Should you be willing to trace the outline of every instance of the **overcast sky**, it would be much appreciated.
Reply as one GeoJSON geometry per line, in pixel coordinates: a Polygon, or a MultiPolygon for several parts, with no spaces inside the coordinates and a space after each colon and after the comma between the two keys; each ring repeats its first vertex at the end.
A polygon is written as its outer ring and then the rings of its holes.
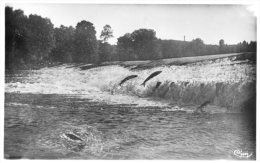
{"type": "Polygon", "coordinates": [[[35,14],[50,18],[55,27],[58,27],[62,24],[69,27],[71,25],[75,27],[78,22],[82,20],[86,20],[92,22],[96,29],[98,38],[104,25],[108,24],[113,28],[115,38],[110,39],[110,43],[115,44],[118,38],[126,33],[130,33],[137,29],[144,28],[155,29],[157,38],[166,39],[183,40],[185,34],[187,42],[196,38],[200,38],[207,44],[218,44],[220,39],[224,39],[226,44],[235,44],[244,40],[249,41],[256,41],[256,18],[251,6],[233,5],[126,5],[104,5],[82,4],[34,4],[16,3],[14,4],[6,4],[15,8],[16,9],[22,9],[26,15],[35,14]]]}

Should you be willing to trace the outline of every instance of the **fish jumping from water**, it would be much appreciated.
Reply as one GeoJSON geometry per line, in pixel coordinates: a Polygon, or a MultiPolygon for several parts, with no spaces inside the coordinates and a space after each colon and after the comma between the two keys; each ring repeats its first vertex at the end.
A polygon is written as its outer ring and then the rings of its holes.
{"type": "Polygon", "coordinates": [[[185,88],[189,83],[190,82],[185,82],[184,84],[185,88]]]}
{"type": "Polygon", "coordinates": [[[119,85],[121,86],[122,84],[128,80],[132,79],[137,77],[139,75],[132,75],[128,76],[121,81],[119,85]]]}
{"type": "Polygon", "coordinates": [[[200,112],[204,112],[203,109],[205,107],[212,102],[208,100],[209,101],[206,101],[199,106],[195,111],[196,113],[200,112]]]}
{"type": "Polygon", "coordinates": [[[77,136],[73,134],[69,133],[65,133],[65,136],[70,139],[75,141],[79,141],[77,140],[82,141],[82,139],[81,139],[77,136]]]}
{"type": "Polygon", "coordinates": [[[161,82],[157,82],[157,85],[156,83],[155,89],[157,89],[161,84],[161,82]]]}
{"type": "Polygon", "coordinates": [[[153,88],[153,93],[161,84],[161,82],[157,82],[157,83],[154,89],[153,88]]]}
{"type": "Polygon", "coordinates": [[[162,71],[155,71],[157,72],[153,72],[150,76],[145,79],[145,80],[141,85],[145,86],[145,83],[151,79],[152,78],[160,74],[162,71]]]}
{"type": "Polygon", "coordinates": [[[70,150],[72,150],[76,152],[82,151],[85,148],[86,144],[85,140],[81,138],[73,132],[71,133],[63,133],[62,138],[63,138],[62,140],[64,147],[65,147],[70,150]]]}

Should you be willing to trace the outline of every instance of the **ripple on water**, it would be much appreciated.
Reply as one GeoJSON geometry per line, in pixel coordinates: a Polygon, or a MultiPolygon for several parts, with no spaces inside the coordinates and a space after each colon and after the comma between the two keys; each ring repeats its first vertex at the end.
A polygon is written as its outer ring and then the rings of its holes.
{"type": "MultiPolygon", "coordinates": [[[[45,152],[43,152],[41,154],[45,153],[45,159],[49,155],[50,155],[48,151],[52,151],[57,154],[60,155],[62,154],[61,158],[67,157],[71,158],[79,156],[79,155],[84,156],[84,154],[93,155],[99,155],[99,153],[103,151],[103,146],[101,136],[103,134],[96,129],[95,128],[88,125],[72,126],[74,125],[63,123],[65,124],[60,124],[47,130],[40,133],[36,136],[35,141],[34,143],[30,144],[31,147],[35,149],[40,149],[45,152]],[[78,140],[74,140],[65,135],[68,134],[72,134],[78,137],[80,139],[78,140]]],[[[30,152],[32,153],[27,153],[27,157],[31,158],[32,156],[33,151],[30,152]]],[[[34,157],[38,157],[39,153],[34,153],[34,157]]]]}
{"type": "MultiPolygon", "coordinates": [[[[255,133],[245,124],[250,119],[245,119],[239,114],[190,114],[185,112],[167,111],[166,112],[154,111],[148,107],[135,109],[135,111],[128,111],[125,107],[132,108],[129,106],[112,106],[80,100],[66,97],[58,95],[48,96],[41,95],[39,98],[34,95],[29,95],[24,99],[31,99],[26,103],[29,105],[9,105],[6,102],[5,119],[5,153],[6,157],[19,158],[68,159],[237,159],[232,157],[234,150],[239,149],[255,152],[255,142],[254,137],[250,135],[255,133]],[[63,136],[67,134],[75,135],[75,140],[69,136],[63,136]],[[34,107],[42,104],[45,107],[34,107]],[[15,127],[9,127],[16,124],[21,124],[15,127]],[[47,106],[43,104],[50,101],[47,106]],[[97,109],[103,107],[103,109],[97,109]]],[[[22,96],[20,95],[12,97],[11,102],[15,101],[22,96]]]]}

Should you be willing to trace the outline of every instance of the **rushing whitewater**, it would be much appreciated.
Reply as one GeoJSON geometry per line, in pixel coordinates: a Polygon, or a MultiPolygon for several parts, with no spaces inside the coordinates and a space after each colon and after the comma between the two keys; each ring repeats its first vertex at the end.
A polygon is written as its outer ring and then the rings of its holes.
{"type": "Polygon", "coordinates": [[[157,106],[162,107],[176,105],[182,106],[187,105],[199,105],[207,100],[212,100],[214,105],[231,109],[241,106],[253,97],[254,86],[255,82],[255,65],[250,64],[248,60],[237,61],[235,57],[193,63],[181,66],[171,65],[173,66],[163,66],[140,70],[129,67],[125,67],[117,65],[112,65],[97,67],[89,69],[83,69],[84,66],[75,66],[67,64],[55,67],[45,68],[39,70],[29,71],[27,75],[14,80],[10,79],[5,86],[5,90],[8,94],[12,92],[19,93],[48,94],[64,94],[89,99],[93,101],[111,104],[127,104],[144,107],[145,106],[157,106]],[[141,84],[149,75],[156,71],[162,71],[162,73],[148,81],[145,88],[141,84]],[[119,87],[120,81],[130,75],[138,75],[138,77],[125,82],[119,87]],[[156,82],[161,82],[161,85],[155,90],[156,82]]]}
{"type": "Polygon", "coordinates": [[[255,112],[255,64],[248,60],[239,60],[234,56],[226,58],[210,60],[182,65],[148,66],[144,64],[136,66],[132,63],[113,65],[104,65],[97,67],[93,65],[85,65],[67,64],[35,70],[28,70],[13,74],[6,74],[5,93],[5,119],[4,158],[9,159],[103,159],[204,159],[246,159],[235,156],[234,152],[240,150],[253,155],[248,160],[255,159],[255,112]],[[141,85],[147,77],[158,70],[163,72],[147,81],[145,87],[141,85]],[[120,85],[120,81],[131,75],[139,75],[120,85]],[[195,109],[203,107],[203,113],[194,113],[195,109]]]}

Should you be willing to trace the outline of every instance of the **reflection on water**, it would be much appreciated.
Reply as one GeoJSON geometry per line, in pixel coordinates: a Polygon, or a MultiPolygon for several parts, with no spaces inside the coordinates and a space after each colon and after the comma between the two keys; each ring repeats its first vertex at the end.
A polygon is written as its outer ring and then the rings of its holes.
{"type": "Polygon", "coordinates": [[[240,114],[230,114],[226,113],[210,114],[194,114],[181,111],[160,111],[164,108],[148,107],[139,108],[128,105],[109,105],[102,103],[96,103],[74,97],[62,95],[5,93],[5,131],[4,150],[5,158],[56,159],[165,159],[240,159],[233,154],[234,150],[240,150],[254,154],[248,159],[255,159],[255,126],[251,119],[240,114]],[[80,140],[74,140],[64,136],[64,134],[74,134],[80,138],[80,140]]]}

